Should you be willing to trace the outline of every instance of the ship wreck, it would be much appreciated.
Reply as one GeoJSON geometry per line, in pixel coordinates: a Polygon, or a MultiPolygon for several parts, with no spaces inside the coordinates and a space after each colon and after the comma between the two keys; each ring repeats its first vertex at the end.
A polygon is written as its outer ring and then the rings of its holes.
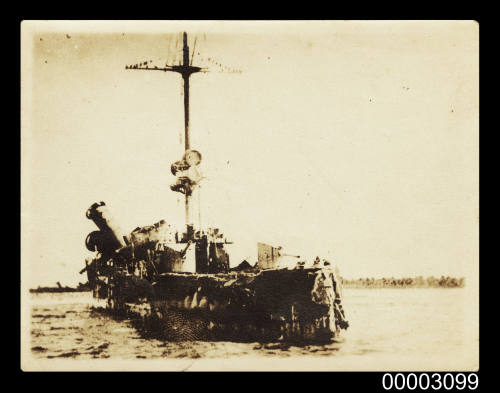
{"type": "Polygon", "coordinates": [[[218,228],[200,228],[193,223],[192,195],[199,192],[201,153],[190,146],[189,111],[189,78],[194,73],[208,71],[201,67],[193,66],[186,33],[183,33],[183,63],[161,67],[151,66],[146,62],[125,67],[131,70],[178,72],[183,79],[184,117],[184,155],[172,164],[170,169],[175,181],[170,190],[183,194],[185,201],[185,230],[178,231],[164,219],[146,227],[138,227],[129,233],[123,231],[104,202],[93,203],[86,212],[86,217],[94,222],[98,229],[87,235],[84,245],[95,255],[85,261],[86,266],[80,273],[86,272],[94,297],[105,301],[107,309],[139,317],[145,329],[172,340],[284,341],[289,342],[331,341],[339,338],[340,332],[348,326],[342,304],[341,282],[337,271],[328,261],[318,258],[309,266],[297,256],[297,263],[293,268],[282,267],[280,262],[285,255],[281,248],[257,242],[258,262],[253,266],[246,261],[232,268],[226,245],[231,244],[218,228]]]}

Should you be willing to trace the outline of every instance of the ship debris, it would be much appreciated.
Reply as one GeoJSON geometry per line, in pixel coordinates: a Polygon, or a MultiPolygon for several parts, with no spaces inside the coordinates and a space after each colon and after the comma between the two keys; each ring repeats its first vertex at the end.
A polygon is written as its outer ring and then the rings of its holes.
{"type": "Polygon", "coordinates": [[[311,268],[299,256],[284,253],[282,248],[262,243],[257,243],[258,261],[254,267],[245,260],[234,268],[230,268],[230,257],[225,246],[232,243],[216,228],[202,228],[194,224],[192,198],[193,194],[200,191],[199,184],[203,177],[200,171],[202,153],[190,147],[189,120],[189,79],[192,74],[208,71],[192,65],[186,32],[183,36],[183,64],[150,67],[147,62],[125,68],[131,70],[168,71],[180,73],[184,87],[184,108],[185,122],[184,155],[170,166],[170,172],[177,178],[170,190],[184,194],[186,224],[185,231],[178,231],[163,219],[149,226],[139,227],[128,233],[124,231],[112,215],[104,202],[93,203],[86,212],[86,217],[94,222],[98,229],[88,234],[85,243],[88,250],[95,253],[94,257],[85,261],[86,265],[80,273],[86,272],[94,297],[105,300],[109,310],[137,315],[143,322],[143,329],[157,332],[170,340],[200,340],[271,341],[303,342],[335,339],[348,325],[342,305],[341,282],[335,270],[328,261],[317,259],[311,268]],[[296,267],[290,269],[280,265],[284,258],[297,259],[296,267]]]}

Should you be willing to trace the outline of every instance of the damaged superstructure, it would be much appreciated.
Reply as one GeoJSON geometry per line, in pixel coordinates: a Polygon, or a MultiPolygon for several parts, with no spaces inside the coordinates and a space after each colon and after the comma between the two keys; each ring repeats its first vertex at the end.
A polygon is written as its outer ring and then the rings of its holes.
{"type": "Polygon", "coordinates": [[[192,219],[191,195],[199,190],[198,184],[203,178],[199,169],[202,157],[198,151],[191,149],[189,141],[189,76],[203,69],[193,66],[189,63],[189,50],[186,33],[184,33],[183,64],[158,68],[127,66],[128,69],[142,69],[180,72],[184,82],[185,132],[185,151],[182,159],[172,164],[171,171],[177,180],[170,188],[185,195],[186,223],[185,231],[177,231],[164,220],[149,226],[139,227],[126,234],[113,218],[104,202],[94,203],[85,214],[100,229],[89,233],[85,242],[87,249],[96,253],[81,272],[86,271],[95,297],[107,300],[108,308],[134,313],[142,316],[146,327],[172,339],[194,340],[227,339],[242,341],[271,340],[329,340],[338,336],[340,330],[348,327],[342,307],[340,281],[331,265],[326,260],[307,269],[300,260],[294,269],[281,268],[279,261],[285,256],[300,258],[282,252],[281,248],[258,243],[258,263],[253,268],[247,263],[239,269],[231,269],[226,244],[231,244],[217,228],[196,228],[192,219]]]}

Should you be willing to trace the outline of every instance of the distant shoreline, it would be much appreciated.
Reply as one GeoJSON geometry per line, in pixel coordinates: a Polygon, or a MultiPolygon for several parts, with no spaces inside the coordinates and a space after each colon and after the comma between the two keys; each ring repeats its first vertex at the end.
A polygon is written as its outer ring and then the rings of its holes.
{"type": "MultiPolygon", "coordinates": [[[[341,277],[343,288],[365,288],[369,289],[386,288],[461,288],[465,287],[465,277],[458,278],[441,276],[439,279],[433,276],[425,278],[421,276],[413,277],[393,278],[395,277],[377,279],[373,278],[345,279],[341,277]]],[[[54,293],[77,292],[87,292],[91,291],[88,282],[84,284],[81,283],[76,287],[61,286],[59,282],[57,287],[43,287],[33,288],[28,291],[31,293],[54,293]]]]}
{"type": "Polygon", "coordinates": [[[83,284],[79,283],[77,287],[62,286],[58,281],[56,287],[44,287],[38,286],[37,288],[33,288],[29,289],[29,293],[55,293],[76,292],[87,292],[92,291],[88,283],[83,284]]]}
{"type": "Polygon", "coordinates": [[[345,288],[374,288],[372,289],[381,288],[461,288],[465,287],[465,277],[458,278],[441,276],[439,279],[433,276],[425,278],[421,276],[413,277],[393,278],[395,277],[377,279],[373,278],[363,278],[347,280],[342,278],[342,286],[345,288]]]}
{"type": "Polygon", "coordinates": [[[29,289],[30,294],[31,293],[52,293],[83,292],[89,292],[92,290],[90,289],[85,289],[69,288],[71,287],[66,288],[62,288],[62,289],[54,287],[40,287],[38,288],[33,288],[29,289]]]}

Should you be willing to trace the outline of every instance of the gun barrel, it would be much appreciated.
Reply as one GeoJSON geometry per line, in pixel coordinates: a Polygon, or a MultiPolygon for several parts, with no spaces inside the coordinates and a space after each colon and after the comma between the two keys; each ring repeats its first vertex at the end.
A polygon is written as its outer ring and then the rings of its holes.
{"type": "Polygon", "coordinates": [[[127,245],[125,240],[124,233],[120,227],[110,214],[108,209],[104,202],[95,203],[87,210],[86,215],[90,220],[92,220],[104,235],[111,248],[116,249],[127,245]]]}

